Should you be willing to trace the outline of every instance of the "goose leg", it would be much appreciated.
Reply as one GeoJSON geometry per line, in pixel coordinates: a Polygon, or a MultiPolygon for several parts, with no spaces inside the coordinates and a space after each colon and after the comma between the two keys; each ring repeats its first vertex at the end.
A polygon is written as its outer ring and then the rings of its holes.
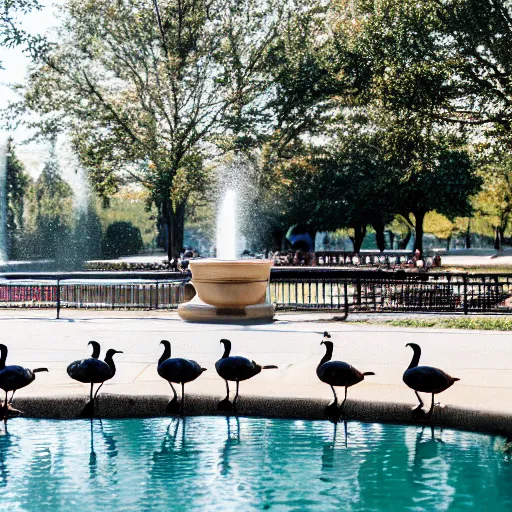
{"type": "Polygon", "coordinates": [[[182,389],[181,402],[181,416],[185,415],[184,414],[184,402],[185,398],[184,389],[184,384],[182,381],[181,385],[182,389]]]}
{"type": "Polygon", "coordinates": [[[347,399],[347,386],[345,386],[345,394],[344,399],[340,407],[340,411],[341,415],[343,413],[343,409],[347,399]]]}
{"type": "Polygon", "coordinates": [[[421,410],[424,404],[422,400],[417,391],[415,391],[415,393],[419,401],[419,404],[416,408],[412,409],[416,411],[421,410]]]}
{"type": "Polygon", "coordinates": [[[226,393],[226,398],[220,401],[217,406],[217,410],[222,411],[231,411],[233,407],[230,401],[229,400],[229,384],[227,380],[225,380],[226,385],[226,389],[227,395],[226,393]]]}
{"type": "Polygon", "coordinates": [[[331,384],[331,388],[334,396],[334,402],[328,406],[326,407],[324,412],[326,417],[330,420],[334,422],[338,422],[340,414],[338,407],[338,401],[337,397],[336,392],[333,386],[331,384]]]}
{"type": "Polygon", "coordinates": [[[5,427],[6,427],[7,420],[8,402],[8,393],[6,390],[5,395],[5,401],[3,405],[2,406],[2,414],[5,427]]]}
{"type": "Polygon", "coordinates": [[[90,399],[88,403],[87,403],[77,417],[82,418],[91,418],[91,420],[94,416],[94,406],[93,389],[94,383],[91,383],[90,388],[90,399]]]}
{"type": "Polygon", "coordinates": [[[425,413],[423,409],[424,404],[421,398],[416,390],[415,389],[415,393],[418,399],[419,403],[416,407],[413,408],[411,414],[412,418],[419,420],[423,419],[425,417],[425,413]]]}
{"type": "Polygon", "coordinates": [[[233,408],[237,407],[236,406],[236,402],[238,398],[239,392],[239,382],[237,379],[236,384],[236,391],[235,396],[233,402],[233,408]]]}
{"type": "Polygon", "coordinates": [[[178,404],[177,393],[172,383],[173,382],[168,381],[172,389],[173,393],[173,398],[168,403],[166,407],[166,412],[170,414],[174,414],[178,412],[178,404]]]}
{"type": "Polygon", "coordinates": [[[100,390],[104,383],[101,383],[99,387],[97,389],[94,395],[94,399],[95,401],[98,394],[99,390],[100,390]]]}
{"type": "Polygon", "coordinates": [[[430,410],[428,412],[426,416],[427,418],[431,418],[434,408],[434,393],[432,393],[432,398],[430,410]]]}
{"type": "Polygon", "coordinates": [[[336,393],[334,388],[332,385],[330,386],[334,396],[334,403],[330,405],[334,405],[336,406],[338,405],[338,401],[336,393]]]}
{"type": "Polygon", "coordinates": [[[6,416],[8,413],[8,411],[11,411],[13,413],[18,413],[16,414],[22,413],[22,411],[14,408],[12,406],[13,398],[16,391],[17,390],[13,390],[11,397],[8,403],[7,402],[5,407],[6,409],[6,416]]]}

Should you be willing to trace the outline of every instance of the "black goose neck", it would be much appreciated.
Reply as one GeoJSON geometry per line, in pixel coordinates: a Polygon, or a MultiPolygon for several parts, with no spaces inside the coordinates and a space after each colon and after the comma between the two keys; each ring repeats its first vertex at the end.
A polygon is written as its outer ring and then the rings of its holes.
{"type": "Polygon", "coordinates": [[[162,364],[163,362],[171,357],[171,347],[169,342],[163,339],[162,343],[164,346],[164,350],[158,362],[158,365],[162,364]]]}
{"type": "Polygon", "coordinates": [[[414,344],[410,344],[411,349],[412,348],[414,353],[409,366],[408,369],[414,368],[418,366],[421,355],[421,349],[418,345],[414,344]]]}
{"type": "Polygon", "coordinates": [[[110,353],[110,351],[108,351],[104,361],[109,367],[112,371],[114,375],[116,371],[116,369],[115,364],[113,358],[114,353],[110,353]]]}
{"type": "Polygon", "coordinates": [[[0,369],[4,369],[6,361],[8,350],[6,346],[2,344],[0,344],[0,369]]]}
{"type": "Polygon", "coordinates": [[[93,351],[91,357],[95,359],[98,359],[100,355],[100,346],[98,342],[94,341],[90,341],[88,345],[92,345],[93,349],[93,351]]]}
{"type": "Polygon", "coordinates": [[[321,360],[319,364],[319,366],[331,360],[333,351],[333,346],[332,342],[324,342],[326,348],[326,352],[324,356],[321,360]]]}
{"type": "Polygon", "coordinates": [[[223,359],[229,357],[231,349],[231,342],[228,340],[223,340],[221,341],[224,345],[224,352],[222,358],[223,359]]]}

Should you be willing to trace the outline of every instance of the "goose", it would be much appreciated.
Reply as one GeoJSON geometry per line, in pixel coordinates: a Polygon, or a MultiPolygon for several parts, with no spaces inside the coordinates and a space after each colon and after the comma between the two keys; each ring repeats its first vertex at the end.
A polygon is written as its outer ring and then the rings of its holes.
{"type": "Polygon", "coordinates": [[[67,369],[68,375],[73,379],[83,383],[90,383],[90,401],[84,408],[80,415],[82,417],[88,416],[94,413],[94,403],[98,393],[105,381],[109,380],[116,374],[116,368],[113,359],[113,355],[124,352],[113,349],[108,350],[104,361],[99,360],[99,343],[91,341],[89,344],[93,345],[93,352],[92,357],[85,359],[72,362],[67,369]],[[93,396],[93,389],[95,383],[100,385],[93,396]]]}
{"type": "Polygon", "coordinates": [[[408,343],[405,347],[411,347],[413,351],[413,356],[409,366],[403,375],[403,380],[406,385],[414,390],[419,401],[419,405],[413,409],[413,412],[420,412],[424,404],[417,392],[431,393],[432,397],[431,406],[427,416],[428,418],[432,415],[434,407],[434,395],[442,392],[452,386],[455,382],[461,379],[452,377],[443,371],[437,368],[428,366],[418,366],[421,355],[421,349],[419,345],[415,343],[408,343]]]}
{"type": "Polygon", "coordinates": [[[193,381],[199,377],[207,369],[202,367],[195,361],[182,358],[171,358],[171,347],[170,342],[162,339],[161,344],[165,346],[163,353],[158,362],[157,371],[159,376],[168,381],[173,391],[174,395],[173,399],[169,402],[166,408],[167,412],[176,412],[178,403],[177,400],[177,394],[175,389],[173,383],[181,384],[182,389],[181,402],[181,413],[183,416],[184,406],[184,384],[193,381]]]}
{"type": "Polygon", "coordinates": [[[244,357],[238,356],[230,356],[231,346],[231,341],[226,339],[221,339],[220,343],[224,345],[224,352],[221,358],[214,365],[219,376],[225,380],[227,393],[226,398],[218,404],[218,410],[229,410],[235,408],[239,393],[239,382],[249,379],[260,373],[264,369],[277,369],[278,367],[274,365],[268,365],[262,366],[244,357]],[[229,399],[229,385],[228,381],[232,381],[236,382],[236,392],[232,405],[229,399]]]}
{"type": "Polygon", "coordinates": [[[0,343],[0,387],[5,393],[5,401],[2,407],[2,416],[5,422],[7,418],[7,413],[13,400],[14,395],[17,390],[27,386],[33,382],[36,376],[35,374],[41,372],[48,372],[48,368],[38,368],[31,370],[30,369],[15,365],[5,365],[8,351],[7,347],[0,343]],[[8,391],[12,391],[11,399],[8,401],[8,391]]]}
{"type": "Polygon", "coordinates": [[[338,361],[331,361],[333,350],[333,343],[328,340],[331,336],[328,332],[324,332],[323,336],[327,339],[322,340],[321,344],[325,345],[326,349],[326,353],[318,365],[316,372],[319,379],[331,387],[334,397],[334,402],[325,409],[326,416],[336,420],[343,414],[343,410],[347,397],[347,389],[352,386],[364,380],[365,376],[375,375],[375,372],[361,372],[346,362],[338,361]],[[338,398],[334,386],[345,387],[345,397],[338,411],[338,398]]]}

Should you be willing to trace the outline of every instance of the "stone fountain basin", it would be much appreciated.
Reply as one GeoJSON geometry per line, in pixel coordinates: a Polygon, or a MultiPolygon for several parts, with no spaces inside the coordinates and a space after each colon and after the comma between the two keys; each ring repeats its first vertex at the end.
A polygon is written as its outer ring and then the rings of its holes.
{"type": "Polygon", "coordinates": [[[207,304],[220,308],[235,309],[242,309],[246,306],[263,303],[266,297],[266,290],[270,277],[270,270],[273,264],[272,260],[233,260],[202,259],[190,261],[190,267],[192,274],[192,283],[200,300],[207,304]]]}

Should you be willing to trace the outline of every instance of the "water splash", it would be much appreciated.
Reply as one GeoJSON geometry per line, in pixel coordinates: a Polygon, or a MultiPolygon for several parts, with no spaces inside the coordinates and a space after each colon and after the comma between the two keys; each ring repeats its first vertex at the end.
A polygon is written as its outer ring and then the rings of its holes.
{"type": "Polygon", "coordinates": [[[6,224],[7,216],[7,161],[8,157],[7,152],[7,144],[3,144],[0,148],[0,263],[5,263],[7,260],[7,243],[6,239],[7,235],[7,228],[6,224]]]}
{"type": "Polygon", "coordinates": [[[222,200],[217,221],[217,258],[224,260],[235,260],[237,255],[236,252],[237,242],[236,217],[237,195],[234,189],[227,190],[222,200]]]}

